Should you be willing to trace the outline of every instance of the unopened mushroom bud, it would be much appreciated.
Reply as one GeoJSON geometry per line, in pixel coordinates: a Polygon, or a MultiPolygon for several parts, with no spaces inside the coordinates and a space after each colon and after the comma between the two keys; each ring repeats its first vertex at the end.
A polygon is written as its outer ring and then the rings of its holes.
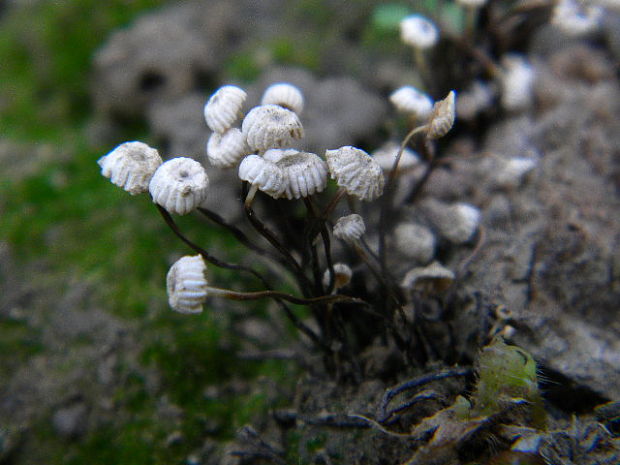
{"type": "Polygon", "coordinates": [[[254,108],[247,114],[242,123],[242,130],[248,145],[254,151],[263,152],[271,148],[280,148],[290,146],[294,140],[301,139],[304,135],[303,127],[297,115],[292,111],[278,105],[261,105],[254,108]]]}
{"type": "MultiPolygon", "coordinates": [[[[343,263],[336,263],[333,265],[334,273],[334,290],[339,289],[347,285],[351,280],[353,272],[349,266],[343,263]]],[[[329,286],[331,276],[329,268],[324,273],[322,282],[325,287],[329,286]]]]}
{"type": "Polygon", "coordinates": [[[422,264],[426,264],[433,259],[435,252],[435,237],[431,230],[424,226],[414,223],[402,223],[396,227],[394,233],[396,249],[400,256],[410,259],[422,264]]]}
{"type": "Polygon", "coordinates": [[[177,157],[164,162],[155,172],[149,184],[149,190],[154,202],[161,206],[169,212],[181,215],[187,214],[199,206],[206,198],[209,184],[209,180],[206,172],[202,165],[193,159],[182,157],[177,157]]]}
{"type": "Polygon", "coordinates": [[[204,108],[204,114],[206,122],[210,129],[221,134],[231,128],[240,116],[243,105],[247,96],[246,92],[237,86],[227,85],[219,88],[208,100],[204,108]]]}
{"type": "Polygon", "coordinates": [[[427,49],[434,46],[437,42],[439,37],[439,31],[433,22],[426,18],[420,15],[415,14],[405,17],[400,23],[400,36],[402,41],[408,45],[418,49],[427,49]]]}
{"type": "Polygon", "coordinates": [[[214,132],[210,137],[207,144],[207,156],[210,163],[219,168],[230,168],[237,164],[243,157],[249,153],[245,138],[242,132],[237,128],[231,128],[222,134],[214,132]]]}
{"type": "Polygon", "coordinates": [[[268,161],[257,155],[252,154],[243,159],[239,166],[238,174],[240,179],[249,183],[252,186],[245,200],[246,205],[250,205],[257,190],[260,190],[274,198],[279,198],[283,193],[285,189],[284,176],[282,169],[278,167],[275,163],[268,161]]]}
{"type": "Polygon", "coordinates": [[[451,90],[447,97],[435,103],[433,109],[428,125],[427,136],[430,139],[437,139],[446,135],[453,126],[455,118],[455,92],[451,90]]]}
{"type": "Polygon", "coordinates": [[[433,102],[431,98],[426,94],[418,90],[412,86],[403,86],[392,93],[389,98],[390,102],[394,105],[397,111],[408,114],[420,120],[426,120],[432,112],[433,102]]]}
{"type": "Polygon", "coordinates": [[[169,304],[173,310],[186,314],[190,314],[201,313],[208,294],[208,283],[205,276],[206,266],[201,254],[195,256],[185,256],[176,261],[170,269],[167,275],[167,289],[169,304]]]}
{"type": "Polygon", "coordinates": [[[331,176],[341,188],[345,189],[348,194],[356,197],[361,200],[370,201],[375,199],[383,193],[384,181],[383,171],[377,162],[370,157],[367,153],[360,149],[350,146],[345,146],[335,150],[327,150],[325,155],[331,176]]]}
{"type": "Polygon", "coordinates": [[[141,142],[135,141],[123,143],[109,153],[98,160],[102,175],[110,179],[112,183],[122,188],[132,195],[147,192],[150,180],[157,169],[162,163],[162,159],[157,150],[141,142]]]}
{"type": "Polygon", "coordinates": [[[290,200],[309,196],[324,190],[327,184],[327,177],[328,169],[326,163],[319,157],[315,154],[307,152],[293,151],[286,151],[289,152],[278,159],[275,163],[282,171],[284,175],[284,186],[285,184],[284,196],[290,200]]]}
{"type": "Polygon", "coordinates": [[[295,112],[298,116],[303,111],[304,101],[303,95],[300,89],[288,83],[276,83],[268,87],[265,91],[261,100],[261,105],[273,104],[281,106],[295,112]]]}
{"type": "Polygon", "coordinates": [[[362,217],[356,213],[339,218],[333,228],[333,233],[335,237],[346,242],[354,242],[359,240],[366,230],[365,224],[362,217]]]}

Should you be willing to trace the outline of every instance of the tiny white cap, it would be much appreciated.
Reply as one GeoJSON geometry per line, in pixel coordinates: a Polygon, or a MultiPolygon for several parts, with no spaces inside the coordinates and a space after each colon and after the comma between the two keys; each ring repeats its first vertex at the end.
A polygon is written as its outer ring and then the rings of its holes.
{"type": "Polygon", "coordinates": [[[149,184],[149,190],[154,202],[161,206],[171,213],[182,215],[189,213],[199,206],[206,199],[209,183],[208,176],[203,166],[198,162],[190,158],[182,157],[177,157],[164,162],[155,172],[149,184]]]}
{"type": "Polygon", "coordinates": [[[208,294],[208,283],[205,275],[206,265],[201,255],[194,256],[185,256],[176,261],[172,266],[167,274],[166,280],[169,303],[172,309],[180,313],[189,314],[201,313],[208,294]]]}
{"type": "Polygon", "coordinates": [[[302,112],[304,105],[304,99],[301,90],[297,87],[288,83],[275,83],[268,87],[263,94],[261,102],[262,105],[271,104],[279,105],[292,111],[298,115],[302,112]]]}
{"type": "Polygon", "coordinates": [[[210,129],[221,134],[230,129],[240,116],[243,105],[247,96],[246,92],[237,86],[227,85],[219,88],[209,99],[205,105],[204,110],[204,114],[206,122],[210,129]]]}
{"type": "Polygon", "coordinates": [[[97,162],[101,168],[102,175],[110,179],[111,182],[133,195],[141,193],[147,192],[150,180],[157,169],[162,163],[162,159],[157,150],[139,141],[122,143],[106,155],[100,158],[97,162]]]}
{"type": "Polygon", "coordinates": [[[412,86],[403,86],[392,93],[389,98],[390,102],[394,105],[397,110],[404,113],[410,114],[421,120],[427,119],[432,112],[433,102],[429,96],[412,86]]]}
{"type": "Polygon", "coordinates": [[[274,198],[279,198],[283,193],[285,189],[284,176],[282,169],[274,163],[264,159],[257,155],[253,154],[244,158],[240,163],[238,173],[240,179],[246,181],[260,190],[274,198]]]}
{"type": "Polygon", "coordinates": [[[406,44],[421,49],[426,49],[435,45],[439,38],[439,31],[433,22],[421,15],[414,14],[406,17],[400,22],[400,32],[401,40],[406,44]]]}
{"type": "Polygon", "coordinates": [[[278,105],[269,104],[255,107],[247,114],[242,123],[242,130],[248,145],[253,150],[260,151],[264,151],[271,148],[280,148],[289,146],[296,139],[301,139],[304,135],[303,127],[296,113],[278,105]]]}
{"type": "Polygon", "coordinates": [[[216,132],[210,135],[207,145],[207,156],[210,163],[214,166],[221,168],[229,168],[233,166],[249,153],[249,149],[246,143],[245,137],[239,128],[232,128],[221,134],[216,132]]]}
{"type": "Polygon", "coordinates": [[[351,214],[338,219],[333,229],[333,233],[335,237],[344,241],[350,242],[359,240],[366,230],[365,224],[362,217],[358,214],[351,214]]]}
{"type": "Polygon", "coordinates": [[[377,162],[363,150],[350,146],[345,146],[338,149],[326,151],[325,155],[331,176],[339,186],[345,189],[348,194],[357,197],[362,200],[369,201],[376,199],[383,193],[384,181],[383,171],[377,162]]]}

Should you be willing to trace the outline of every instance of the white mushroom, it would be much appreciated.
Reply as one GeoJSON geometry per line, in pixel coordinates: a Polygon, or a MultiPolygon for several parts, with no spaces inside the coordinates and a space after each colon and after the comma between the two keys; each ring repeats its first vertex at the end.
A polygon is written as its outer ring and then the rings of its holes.
{"type": "Polygon", "coordinates": [[[210,135],[207,145],[207,154],[209,162],[214,166],[221,168],[229,168],[233,166],[249,153],[245,138],[240,129],[236,128],[232,128],[221,134],[215,132],[210,135]]]}
{"type": "Polygon", "coordinates": [[[533,96],[533,86],[535,78],[535,71],[523,56],[516,54],[510,54],[503,57],[502,61],[503,73],[501,77],[501,86],[502,92],[501,99],[501,103],[504,108],[510,111],[523,110],[530,106],[533,96]]]}
{"type": "Polygon", "coordinates": [[[427,49],[434,46],[437,42],[439,37],[439,31],[433,22],[426,18],[420,15],[415,14],[405,17],[400,23],[400,36],[402,41],[406,44],[418,49],[427,49]]]}
{"type": "Polygon", "coordinates": [[[170,269],[167,275],[167,289],[169,304],[173,310],[186,314],[190,314],[201,313],[208,294],[208,283],[205,276],[206,266],[201,254],[195,256],[185,256],[176,261],[170,269]]]}
{"type": "Polygon", "coordinates": [[[389,98],[390,102],[394,105],[397,110],[404,113],[409,114],[420,120],[426,120],[431,113],[433,106],[433,101],[428,95],[411,86],[403,86],[392,93],[389,98]]]}
{"type": "Polygon", "coordinates": [[[402,256],[422,264],[425,264],[431,261],[435,253],[435,237],[431,230],[424,226],[414,223],[401,223],[395,228],[394,232],[395,244],[397,252],[402,256]]]}
{"type": "Polygon", "coordinates": [[[480,7],[487,3],[487,0],[456,0],[457,2],[458,3],[465,7],[480,7]]]}
{"type": "Polygon", "coordinates": [[[276,83],[268,87],[263,94],[261,101],[261,105],[273,104],[281,106],[295,112],[298,116],[302,112],[304,105],[304,100],[303,95],[300,89],[288,83],[276,83]]]}
{"type": "Polygon", "coordinates": [[[401,283],[401,287],[405,289],[413,289],[428,293],[442,292],[448,289],[455,279],[454,273],[437,261],[435,261],[427,266],[414,268],[407,272],[401,283]]]}
{"type": "Polygon", "coordinates": [[[288,200],[309,196],[324,190],[327,184],[327,175],[328,171],[326,163],[318,155],[308,152],[288,151],[274,164],[283,170],[285,189],[284,194],[288,200]]]}
{"type": "Polygon", "coordinates": [[[133,195],[141,193],[147,192],[150,180],[157,169],[162,163],[162,159],[157,150],[141,142],[135,141],[124,143],[118,146],[106,155],[100,158],[97,162],[101,168],[102,175],[110,179],[111,182],[133,195]]]}
{"type": "Polygon", "coordinates": [[[243,105],[247,96],[246,92],[237,86],[227,85],[219,88],[208,100],[204,108],[204,114],[206,122],[210,129],[221,134],[230,129],[240,116],[243,105]]]}
{"type": "Polygon", "coordinates": [[[283,107],[276,105],[261,105],[254,108],[247,114],[242,123],[242,130],[246,138],[247,143],[250,148],[255,151],[263,152],[271,148],[280,148],[288,146],[296,139],[301,139],[304,135],[303,127],[296,113],[283,107]]]}
{"type": "MultiPolygon", "coordinates": [[[[333,265],[334,273],[334,290],[339,289],[347,285],[351,280],[353,273],[351,269],[347,264],[341,263],[336,263],[333,265]]],[[[329,268],[324,273],[322,282],[325,287],[329,286],[331,276],[329,268]]]]}
{"type": "Polygon", "coordinates": [[[581,3],[576,0],[559,0],[554,7],[552,13],[551,23],[560,29],[561,31],[570,36],[577,37],[588,34],[600,28],[604,14],[604,10],[600,5],[585,4],[581,3]]]}
{"type": "Polygon", "coordinates": [[[513,157],[506,159],[499,161],[500,165],[498,170],[494,174],[493,179],[498,187],[512,188],[517,187],[522,181],[526,174],[535,168],[537,164],[537,160],[533,158],[523,157],[513,157]]]}
{"type": "Polygon", "coordinates": [[[449,205],[443,203],[435,200],[429,200],[424,203],[424,208],[427,212],[432,223],[442,237],[451,242],[457,244],[462,244],[467,242],[473,237],[479,226],[481,217],[480,211],[475,207],[466,203],[456,203],[449,205]]]}
{"type": "Polygon", "coordinates": [[[382,170],[378,163],[363,150],[350,146],[345,146],[335,150],[327,150],[325,154],[331,177],[336,180],[337,184],[342,188],[350,195],[357,197],[362,200],[370,201],[375,199],[383,193],[384,182],[384,178],[382,170]]]}
{"type": "Polygon", "coordinates": [[[333,228],[333,233],[335,237],[346,242],[354,242],[359,240],[366,230],[365,224],[362,217],[358,214],[352,214],[339,218],[333,228]]]}
{"type": "Polygon", "coordinates": [[[206,171],[200,163],[192,159],[183,157],[177,157],[164,162],[155,172],[149,184],[149,190],[154,202],[161,206],[171,213],[182,215],[189,213],[200,205],[206,199],[209,181],[206,171]]]}
{"type": "Polygon", "coordinates": [[[279,198],[285,190],[284,175],[283,171],[274,163],[264,159],[257,155],[249,155],[243,159],[239,166],[238,174],[240,179],[246,181],[251,184],[251,188],[246,199],[246,205],[251,203],[257,190],[260,190],[274,198],[279,198]]]}
{"type": "Polygon", "coordinates": [[[455,91],[450,91],[447,97],[442,100],[438,101],[434,104],[432,113],[428,124],[427,137],[431,139],[441,138],[447,134],[453,126],[455,118],[455,91]]]}

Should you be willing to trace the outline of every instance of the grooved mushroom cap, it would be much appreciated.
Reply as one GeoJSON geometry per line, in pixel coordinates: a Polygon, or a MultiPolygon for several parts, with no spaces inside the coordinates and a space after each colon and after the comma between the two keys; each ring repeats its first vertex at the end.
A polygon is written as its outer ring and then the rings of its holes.
{"type": "Polygon", "coordinates": [[[271,148],[280,148],[288,146],[296,139],[301,139],[304,135],[303,127],[297,115],[292,111],[277,105],[262,105],[255,107],[247,114],[242,123],[242,130],[245,136],[249,147],[253,150],[260,151],[264,151],[271,148]]]}
{"type": "Polygon", "coordinates": [[[150,181],[149,190],[154,202],[161,206],[171,213],[182,215],[189,213],[200,205],[206,199],[209,182],[207,173],[200,163],[190,158],[182,157],[177,157],[164,162],[157,170],[150,181]]]}
{"type": "Polygon", "coordinates": [[[532,101],[533,93],[533,86],[535,78],[535,71],[523,56],[516,54],[509,54],[502,58],[502,63],[504,71],[501,78],[501,103],[504,108],[508,110],[521,110],[527,108],[532,101]]]}
{"type": "Polygon", "coordinates": [[[162,162],[162,159],[157,150],[139,141],[122,143],[106,155],[100,158],[97,162],[101,168],[102,175],[110,179],[112,183],[124,189],[132,195],[143,193],[148,191],[149,182],[154,173],[162,162]]]}
{"type": "Polygon", "coordinates": [[[290,110],[299,115],[303,111],[304,101],[303,95],[300,89],[288,83],[276,83],[267,88],[264,93],[261,101],[261,105],[273,104],[281,106],[290,110]]]}
{"type": "Polygon", "coordinates": [[[431,139],[441,138],[447,134],[453,126],[455,118],[455,92],[451,90],[447,97],[442,100],[438,101],[434,104],[429,123],[428,136],[431,139]]]}
{"type": "MultiPolygon", "coordinates": [[[[372,157],[380,166],[384,171],[388,172],[392,171],[393,165],[400,148],[400,144],[392,141],[388,142],[372,153],[372,157]]],[[[417,153],[406,146],[401,155],[396,171],[401,172],[409,170],[419,165],[420,163],[420,159],[417,153]]]]}
{"type": "Polygon", "coordinates": [[[169,270],[166,281],[169,304],[173,310],[186,314],[202,313],[202,306],[206,300],[208,293],[208,283],[205,277],[206,265],[201,255],[194,256],[185,256],[176,261],[169,270]]]}
{"type": "Polygon", "coordinates": [[[417,267],[407,272],[401,283],[401,287],[408,289],[415,289],[428,292],[438,292],[445,291],[451,285],[455,278],[454,273],[436,260],[429,265],[424,267],[417,267]]]}
{"type": "Polygon", "coordinates": [[[357,197],[362,200],[370,201],[375,199],[382,194],[384,185],[384,178],[382,170],[378,163],[363,150],[350,146],[346,146],[333,150],[326,150],[325,156],[331,176],[336,181],[339,186],[345,189],[348,194],[357,197]]]}
{"type": "Polygon", "coordinates": [[[399,254],[403,256],[423,264],[430,262],[434,256],[435,250],[435,236],[429,229],[421,225],[413,223],[402,223],[395,228],[394,235],[396,248],[399,254]]]}
{"type": "Polygon", "coordinates": [[[246,92],[237,86],[227,85],[219,88],[208,100],[204,108],[204,115],[207,124],[212,131],[222,134],[232,127],[240,116],[243,104],[247,96],[246,92]]]}
{"type": "Polygon", "coordinates": [[[323,191],[327,184],[327,165],[320,157],[313,153],[296,151],[287,151],[275,164],[283,170],[285,189],[284,194],[289,200],[312,195],[317,192],[323,191]]]}
{"type": "Polygon", "coordinates": [[[430,219],[434,226],[442,237],[455,244],[462,244],[468,242],[472,237],[478,228],[481,218],[480,211],[475,207],[466,203],[456,203],[451,205],[447,205],[440,202],[431,200],[425,203],[425,208],[429,213],[430,219]]]}
{"type": "Polygon", "coordinates": [[[361,216],[357,214],[353,214],[339,218],[334,226],[333,231],[334,236],[339,239],[348,242],[359,240],[366,230],[365,224],[361,216]]]}
{"type": "Polygon", "coordinates": [[[411,86],[403,86],[392,93],[389,98],[390,102],[394,105],[397,110],[404,113],[410,114],[421,120],[426,120],[431,113],[433,106],[433,101],[428,95],[411,86]]]}
{"type": "Polygon", "coordinates": [[[210,163],[215,166],[221,168],[229,168],[233,166],[245,156],[249,153],[245,138],[240,129],[236,128],[232,128],[221,134],[215,132],[210,135],[207,145],[207,155],[210,163]]]}
{"type": "Polygon", "coordinates": [[[439,32],[435,24],[428,19],[420,15],[415,14],[405,17],[400,23],[400,36],[402,41],[406,44],[419,49],[426,49],[432,47],[437,43],[439,36],[439,32]]]}
{"type": "Polygon", "coordinates": [[[298,153],[299,151],[295,149],[268,149],[263,153],[262,158],[273,163],[277,162],[282,158],[287,155],[292,155],[298,153]]]}
{"type": "MultiPolygon", "coordinates": [[[[353,272],[349,266],[343,263],[336,263],[333,265],[334,273],[334,288],[338,289],[348,284],[351,280],[353,272]]],[[[328,268],[324,273],[322,281],[324,286],[328,287],[330,280],[330,271],[328,268]]]]}
{"type": "Polygon", "coordinates": [[[257,155],[253,154],[244,158],[240,164],[238,173],[240,179],[246,181],[272,197],[277,199],[282,195],[285,189],[284,174],[282,170],[274,163],[264,159],[257,155]]]}

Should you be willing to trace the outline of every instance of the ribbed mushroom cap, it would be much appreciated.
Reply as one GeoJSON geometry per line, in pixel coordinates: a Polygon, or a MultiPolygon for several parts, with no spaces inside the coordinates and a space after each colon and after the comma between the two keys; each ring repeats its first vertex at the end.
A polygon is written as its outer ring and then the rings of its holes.
{"type": "Polygon", "coordinates": [[[284,174],[282,170],[274,163],[264,159],[262,157],[253,154],[248,156],[243,159],[239,166],[239,178],[255,186],[262,191],[274,198],[280,198],[285,189],[284,174]]]}
{"type": "Polygon", "coordinates": [[[227,85],[219,88],[208,100],[204,108],[204,114],[206,122],[210,129],[220,134],[231,128],[240,116],[243,105],[247,96],[246,92],[237,86],[227,85]]]}
{"type": "Polygon", "coordinates": [[[171,213],[182,215],[189,213],[200,205],[206,199],[209,182],[207,173],[200,163],[192,159],[184,157],[177,157],[164,162],[157,170],[150,181],[149,190],[154,202],[161,206],[171,213]]]}
{"type": "Polygon", "coordinates": [[[431,113],[433,106],[433,101],[428,95],[411,86],[403,86],[392,93],[389,98],[390,102],[394,105],[397,110],[404,113],[410,114],[421,120],[426,120],[431,113]]]}
{"type": "Polygon", "coordinates": [[[400,255],[413,260],[421,264],[425,264],[431,261],[435,253],[435,237],[431,230],[424,226],[414,223],[401,223],[396,227],[394,232],[395,244],[397,250],[400,255]]]}
{"type": "Polygon", "coordinates": [[[283,107],[276,105],[261,105],[254,108],[247,114],[242,123],[242,129],[249,147],[253,150],[258,151],[264,151],[271,148],[280,148],[288,146],[296,139],[301,139],[304,135],[303,127],[296,113],[283,107]]]}
{"type": "Polygon", "coordinates": [[[335,237],[344,241],[349,242],[359,240],[366,230],[365,224],[362,217],[356,213],[339,218],[333,228],[333,233],[335,237]]]}
{"type": "Polygon", "coordinates": [[[158,151],[139,141],[122,143],[106,155],[100,158],[97,162],[101,168],[102,175],[110,179],[112,183],[122,188],[133,195],[141,193],[147,192],[150,180],[162,161],[158,151]]]}
{"type": "Polygon", "coordinates": [[[262,96],[261,105],[273,104],[281,106],[290,110],[299,115],[302,111],[304,106],[304,98],[300,89],[293,85],[288,83],[275,83],[268,87],[262,96]]]}
{"type": "Polygon", "coordinates": [[[297,199],[311,195],[324,190],[327,184],[327,175],[328,171],[326,163],[320,157],[313,153],[297,151],[287,151],[275,164],[283,170],[285,189],[284,194],[287,199],[297,199]]]}
{"type": "Polygon", "coordinates": [[[407,272],[401,283],[401,287],[408,289],[414,289],[426,292],[442,292],[449,288],[455,278],[454,273],[436,260],[429,265],[424,267],[417,267],[407,272]]]}
{"type": "Polygon", "coordinates": [[[467,242],[473,237],[479,226],[481,217],[480,211],[475,207],[466,203],[455,203],[450,205],[434,200],[429,200],[424,203],[424,209],[428,212],[429,218],[434,226],[442,237],[455,244],[462,244],[467,242]]]}
{"type": "Polygon", "coordinates": [[[455,92],[451,90],[447,97],[442,100],[438,101],[434,104],[429,123],[428,136],[431,139],[441,138],[447,134],[453,126],[455,118],[455,92]]]}
{"type": "MultiPolygon", "coordinates": [[[[353,273],[351,269],[347,264],[341,263],[336,263],[333,265],[334,273],[334,288],[338,289],[348,284],[351,280],[353,273]]],[[[322,281],[324,286],[328,286],[330,281],[330,271],[328,268],[324,273],[322,281]]]]}
{"type": "Polygon", "coordinates": [[[439,31],[433,22],[426,18],[420,15],[415,14],[405,17],[400,23],[400,36],[402,41],[406,44],[419,49],[426,49],[435,45],[439,38],[439,31]]]}
{"type": "MultiPolygon", "coordinates": [[[[391,141],[386,143],[372,153],[372,157],[385,172],[391,172],[397,155],[400,149],[400,144],[391,141]]],[[[406,147],[403,151],[397,167],[397,172],[401,172],[409,170],[420,165],[420,159],[416,152],[406,147]]]]}
{"type": "Polygon", "coordinates": [[[213,165],[220,168],[229,168],[233,166],[249,153],[245,138],[240,129],[236,128],[232,128],[221,134],[215,132],[210,135],[207,145],[207,154],[209,162],[213,165]]]}
{"type": "Polygon", "coordinates": [[[263,153],[262,158],[273,163],[277,163],[280,159],[287,155],[292,155],[300,152],[296,149],[273,149],[268,149],[263,153]]]}
{"type": "Polygon", "coordinates": [[[201,254],[194,256],[185,256],[176,261],[169,270],[166,281],[169,304],[173,310],[186,314],[190,314],[201,313],[208,294],[208,283],[205,276],[206,266],[201,254]]]}
{"type": "Polygon", "coordinates": [[[337,183],[341,187],[345,189],[348,194],[357,197],[362,200],[370,201],[375,199],[382,194],[384,185],[384,178],[382,170],[378,163],[363,150],[350,146],[345,146],[338,149],[326,151],[325,155],[331,176],[337,183]]]}

